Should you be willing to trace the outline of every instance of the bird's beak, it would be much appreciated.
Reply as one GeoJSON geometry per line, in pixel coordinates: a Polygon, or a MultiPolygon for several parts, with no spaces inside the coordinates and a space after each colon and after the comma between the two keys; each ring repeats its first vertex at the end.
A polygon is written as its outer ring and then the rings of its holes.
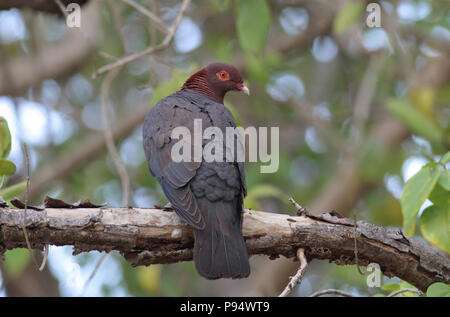
{"type": "Polygon", "coordinates": [[[237,83],[236,86],[239,90],[248,95],[250,94],[249,89],[247,87],[240,83],[237,83]]]}

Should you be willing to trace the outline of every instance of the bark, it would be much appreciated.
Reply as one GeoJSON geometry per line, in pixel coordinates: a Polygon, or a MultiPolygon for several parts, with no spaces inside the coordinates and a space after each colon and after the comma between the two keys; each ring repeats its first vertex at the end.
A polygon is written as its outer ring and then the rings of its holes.
{"type": "MultiPolygon", "coordinates": [[[[67,209],[47,208],[42,211],[28,210],[26,222],[28,235],[32,248],[42,249],[45,244],[62,245],[73,245],[75,254],[92,250],[107,251],[117,250],[134,266],[161,263],[172,263],[192,260],[193,230],[174,213],[158,209],[124,208],[103,208],[67,209]]],[[[282,256],[295,259],[297,248],[304,248],[307,259],[326,259],[341,265],[355,264],[354,249],[354,228],[353,221],[330,214],[323,214],[319,216],[294,216],[246,210],[244,216],[243,232],[250,255],[257,254],[265,254],[272,258],[282,256]]],[[[378,263],[386,276],[396,276],[414,285],[423,291],[433,282],[450,283],[450,260],[447,253],[404,236],[399,229],[384,228],[360,221],[357,225],[356,234],[359,264],[378,263]]],[[[6,250],[26,246],[22,228],[24,211],[16,209],[0,209],[0,253],[6,250]]]]}

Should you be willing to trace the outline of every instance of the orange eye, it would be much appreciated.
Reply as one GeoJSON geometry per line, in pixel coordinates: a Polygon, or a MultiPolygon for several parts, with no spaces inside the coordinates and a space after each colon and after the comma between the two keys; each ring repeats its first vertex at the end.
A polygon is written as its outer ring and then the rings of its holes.
{"type": "Polygon", "coordinates": [[[216,74],[219,79],[223,81],[229,80],[230,79],[229,74],[225,71],[223,70],[217,73],[216,74]]]}

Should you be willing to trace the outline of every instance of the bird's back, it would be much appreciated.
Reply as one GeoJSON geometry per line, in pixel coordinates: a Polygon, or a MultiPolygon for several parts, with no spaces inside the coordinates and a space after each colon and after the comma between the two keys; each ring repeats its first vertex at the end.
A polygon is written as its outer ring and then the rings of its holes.
{"type": "MultiPolygon", "coordinates": [[[[212,279],[224,277],[239,278],[248,276],[250,271],[248,263],[248,258],[245,242],[242,236],[242,213],[243,197],[246,193],[244,169],[242,163],[224,161],[220,162],[173,162],[171,155],[171,150],[175,143],[171,138],[171,131],[177,127],[186,127],[194,136],[194,119],[201,119],[203,132],[207,127],[218,127],[222,132],[225,140],[226,128],[236,126],[230,111],[223,105],[197,92],[185,90],[173,94],[163,99],[148,112],[143,126],[144,148],[152,175],[156,176],[168,199],[172,204],[178,215],[195,228],[195,237],[194,258],[197,269],[202,276],[212,279]]],[[[202,148],[212,140],[203,140],[202,148]]],[[[226,149],[224,144],[224,159],[226,149]]],[[[234,153],[237,145],[235,141],[234,153]]]]}

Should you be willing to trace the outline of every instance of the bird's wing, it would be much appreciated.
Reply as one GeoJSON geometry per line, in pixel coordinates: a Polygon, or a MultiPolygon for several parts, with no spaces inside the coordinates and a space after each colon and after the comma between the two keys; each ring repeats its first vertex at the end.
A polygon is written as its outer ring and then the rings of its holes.
{"type": "Polygon", "coordinates": [[[171,138],[172,129],[179,126],[184,126],[190,130],[193,136],[193,123],[195,118],[201,118],[201,114],[189,107],[188,100],[178,97],[172,95],[162,100],[150,110],[146,117],[143,128],[144,149],[150,170],[153,176],[157,178],[166,196],[179,216],[196,229],[203,229],[205,225],[204,220],[198,206],[197,201],[189,185],[190,180],[195,176],[201,162],[174,162],[171,155],[172,148],[176,141],[171,138]]]}
{"type": "MultiPolygon", "coordinates": [[[[220,119],[214,122],[214,126],[219,124],[224,131],[227,127],[231,127],[236,128],[236,124],[233,116],[229,109],[224,106],[218,108],[217,112],[221,112],[216,116],[212,116],[220,119]],[[218,124],[217,121],[221,122],[218,124]]],[[[239,162],[235,161],[238,167],[240,180],[244,197],[247,195],[246,181],[245,176],[244,166],[244,162],[239,162]]],[[[238,144],[239,141],[235,137],[234,144],[234,149],[228,149],[234,151],[235,159],[237,158],[238,144]]],[[[245,140],[243,140],[243,141],[245,145],[245,140]]]]}

